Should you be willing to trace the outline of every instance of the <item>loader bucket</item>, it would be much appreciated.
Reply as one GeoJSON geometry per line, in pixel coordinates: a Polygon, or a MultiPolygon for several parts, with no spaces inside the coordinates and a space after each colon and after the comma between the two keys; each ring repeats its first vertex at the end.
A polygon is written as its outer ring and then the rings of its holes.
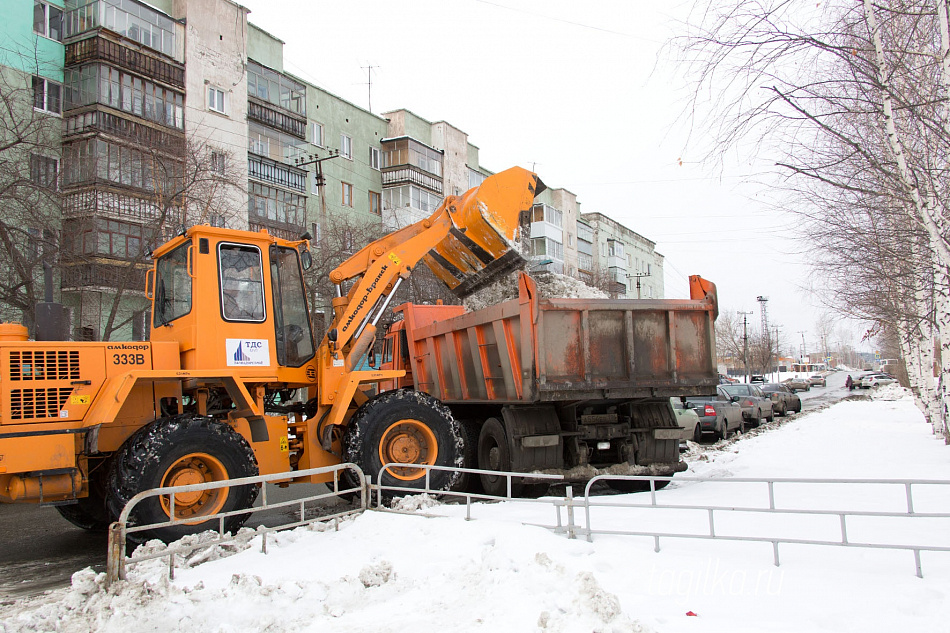
{"type": "Polygon", "coordinates": [[[521,227],[523,215],[530,214],[534,198],[546,188],[534,173],[518,167],[514,167],[489,177],[479,186],[471,189],[453,200],[447,200],[452,227],[448,235],[424,256],[423,260],[438,278],[450,288],[456,296],[464,297],[490,284],[499,277],[524,266],[526,261],[520,250],[521,227]]]}

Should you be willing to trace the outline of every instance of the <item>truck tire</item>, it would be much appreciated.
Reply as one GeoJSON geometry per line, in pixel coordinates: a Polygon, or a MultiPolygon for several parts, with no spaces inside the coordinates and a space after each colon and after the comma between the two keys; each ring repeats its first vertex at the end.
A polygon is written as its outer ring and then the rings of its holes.
{"type": "Polygon", "coordinates": [[[106,506],[106,498],[105,491],[109,468],[108,463],[103,462],[89,472],[88,491],[88,496],[77,500],[74,504],[56,506],[56,509],[62,517],[79,528],[92,532],[105,532],[110,524],[111,518],[106,506]]]}
{"type": "MultiPolygon", "coordinates": [[[[482,426],[478,439],[478,468],[487,470],[512,471],[512,464],[509,446],[504,426],[497,418],[488,418],[482,426]]],[[[547,482],[526,483],[523,478],[512,478],[511,487],[511,497],[537,498],[545,494],[551,485],[547,482]]],[[[479,476],[483,490],[487,495],[506,497],[508,493],[507,477],[500,475],[482,474],[479,476]]]]}
{"type": "MultiPolygon", "coordinates": [[[[460,425],[463,435],[463,467],[468,468],[477,468],[477,450],[480,427],[479,422],[472,420],[461,420],[460,425]]],[[[458,480],[452,489],[459,492],[465,492],[473,494],[480,494],[484,492],[481,483],[479,475],[474,473],[460,473],[458,480]]]]}
{"type": "MultiPolygon", "coordinates": [[[[425,464],[455,468],[462,468],[464,443],[461,427],[447,407],[429,394],[411,390],[397,390],[383,393],[363,404],[356,412],[348,424],[343,443],[343,461],[357,464],[376,484],[424,490],[426,483],[426,470],[417,468],[394,468],[383,471],[385,463],[425,464]]],[[[430,490],[451,490],[458,482],[460,472],[432,469],[429,476],[430,490]]],[[[411,493],[396,491],[383,491],[383,499],[411,493]]]]}
{"type": "MultiPolygon", "coordinates": [[[[126,441],[113,458],[107,490],[107,503],[110,513],[117,518],[129,500],[142,491],[161,487],[192,484],[254,476],[258,475],[258,464],[252,449],[245,438],[228,425],[210,418],[186,414],[157,420],[139,430],[126,441]]],[[[175,515],[180,518],[209,516],[218,513],[251,508],[258,494],[259,485],[238,486],[194,493],[175,494],[175,515]]],[[[139,542],[155,538],[169,542],[187,535],[218,528],[218,520],[195,519],[175,525],[129,534],[130,541],[139,542]]],[[[130,525],[140,525],[164,522],[170,520],[170,496],[148,498],[138,504],[130,516],[130,525]]],[[[233,533],[246,521],[249,515],[231,515],[224,519],[224,530],[233,533]]]]}

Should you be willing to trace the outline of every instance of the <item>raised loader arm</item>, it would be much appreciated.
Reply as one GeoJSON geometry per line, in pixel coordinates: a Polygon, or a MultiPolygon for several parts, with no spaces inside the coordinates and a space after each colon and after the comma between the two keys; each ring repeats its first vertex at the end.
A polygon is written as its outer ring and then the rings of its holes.
{"type": "Polygon", "coordinates": [[[523,265],[524,260],[517,248],[522,213],[530,212],[535,196],[545,188],[533,172],[515,167],[489,177],[480,185],[459,196],[448,196],[430,217],[388,235],[366,246],[330,273],[330,280],[336,285],[338,296],[333,299],[334,316],[319,350],[318,415],[322,423],[317,433],[326,448],[327,442],[322,429],[342,423],[359,383],[399,377],[404,372],[356,371],[375,338],[377,323],[401,283],[420,261],[425,261],[437,277],[459,296],[467,296],[502,275],[523,265]],[[344,296],[343,285],[349,281],[353,282],[344,296]]]}
{"type": "Polygon", "coordinates": [[[460,196],[448,196],[430,217],[386,236],[366,246],[330,273],[330,278],[341,292],[334,302],[334,317],[324,342],[335,354],[347,349],[346,357],[365,354],[375,332],[375,325],[399,285],[420,261],[424,261],[443,282],[459,296],[466,296],[490,283],[499,276],[522,266],[524,261],[517,248],[521,214],[530,211],[535,196],[544,188],[534,173],[515,167],[487,178],[483,183],[460,196]],[[356,279],[346,296],[342,296],[342,283],[356,279]]]}

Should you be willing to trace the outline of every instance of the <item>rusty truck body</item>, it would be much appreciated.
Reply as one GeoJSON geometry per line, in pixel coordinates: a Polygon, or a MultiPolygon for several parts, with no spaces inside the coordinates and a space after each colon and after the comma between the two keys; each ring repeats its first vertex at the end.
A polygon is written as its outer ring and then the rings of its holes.
{"type": "MultiPolygon", "coordinates": [[[[543,298],[530,275],[520,274],[518,298],[468,313],[463,306],[403,304],[393,310],[403,318],[394,322],[386,333],[381,369],[406,371],[406,376],[380,385],[384,388],[410,388],[430,394],[446,405],[461,423],[467,440],[466,467],[519,472],[558,472],[571,481],[582,481],[600,473],[670,475],[686,468],[679,458],[678,442],[680,433],[669,398],[714,394],[718,383],[715,355],[714,323],[717,313],[715,285],[697,276],[690,277],[691,300],[636,300],[543,298]]],[[[479,479],[486,493],[504,494],[505,479],[483,474],[479,479]]]]}

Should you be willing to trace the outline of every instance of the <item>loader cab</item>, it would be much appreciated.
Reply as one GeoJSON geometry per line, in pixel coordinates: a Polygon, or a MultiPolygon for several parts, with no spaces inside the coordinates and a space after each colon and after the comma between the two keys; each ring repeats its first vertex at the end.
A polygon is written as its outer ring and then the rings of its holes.
{"type": "Polygon", "coordinates": [[[194,227],[154,252],[155,263],[146,290],[153,303],[151,340],[176,340],[180,347],[182,369],[216,369],[224,367],[261,368],[301,368],[314,361],[315,347],[306,299],[301,254],[307,242],[291,242],[274,237],[265,232],[254,233],[202,226],[194,227]]]}

